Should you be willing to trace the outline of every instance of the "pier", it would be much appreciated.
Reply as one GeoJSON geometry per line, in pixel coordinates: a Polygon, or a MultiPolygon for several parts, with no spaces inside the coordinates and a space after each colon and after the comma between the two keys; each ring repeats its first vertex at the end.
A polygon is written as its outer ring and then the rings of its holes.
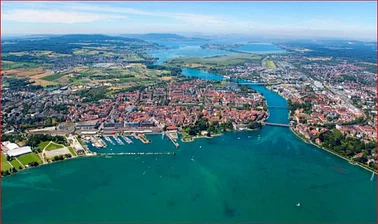
{"type": "Polygon", "coordinates": [[[125,136],[121,136],[121,138],[122,138],[129,144],[133,144],[132,140],[125,136]]]}
{"type": "Polygon", "coordinates": [[[177,149],[178,147],[179,149],[179,145],[171,134],[171,133],[168,132],[166,135],[167,137],[168,135],[168,137],[177,149]]]}
{"type": "Polygon", "coordinates": [[[131,156],[148,155],[167,155],[174,156],[177,154],[174,152],[122,152],[118,153],[96,153],[96,155],[101,156],[131,156]]]}
{"type": "Polygon", "coordinates": [[[106,148],[107,146],[107,144],[100,138],[95,137],[91,138],[92,145],[97,148],[106,148]]]}
{"type": "Polygon", "coordinates": [[[112,136],[116,142],[120,145],[124,145],[124,143],[116,136],[112,136]]]}
{"type": "Polygon", "coordinates": [[[113,145],[115,145],[115,143],[111,140],[109,136],[104,136],[104,137],[107,141],[113,145]]]}
{"type": "Polygon", "coordinates": [[[275,123],[266,122],[265,125],[270,126],[286,127],[290,127],[290,125],[289,124],[275,123]]]}
{"type": "Polygon", "coordinates": [[[147,144],[152,142],[143,134],[141,133],[139,134],[134,134],[134,137],[138,138],[142,143],[147,144]]]}

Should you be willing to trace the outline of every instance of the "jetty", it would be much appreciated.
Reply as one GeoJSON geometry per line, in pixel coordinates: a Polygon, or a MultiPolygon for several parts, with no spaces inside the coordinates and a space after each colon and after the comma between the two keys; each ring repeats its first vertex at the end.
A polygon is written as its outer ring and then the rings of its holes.
{"type": "Polygon", "coordinates": [[[167,155],[174,156],[177,154],[174,152],[122,152],[118,153],[96,153],[96,155],[101,156],[131,156],[148,155],[167,155]]]}
{"type": "Polygon", "coordinates": [[[115,143],[111,140],[109,136],[104,136],[105,140],[106,140],[113,145],[115,145],[115,143]]]}
{"type": "Polygon", "coordinates": [[[141,133],[137,134],[136,136],[136,134],[133,136],[139,139],[142,143],[147,144],[152,142],[143,134],[141,133]]]}
{"type": "Polygon", "coordinates": [[[116,136],[112,136],[116,142],[120,145],[124,145],[124,143],[116,136]]]}
{"type": "Polygon", "coordinates": [[[99,148],[106,148],[107,146],[107,145],[102,139],[94,137],[92,140],[92,143],[94,147],[99,148]]]}
{"type": "Polygon", "coordinates": [[[177,149],[178,147],[179,149],[179,144],[177,143],[175,139],[172,135],[172,133],[168,132],[167,132],[166,136],[168,136],[168,137],[177,149]]]}
{"type": "Polygon", "coordinates": [[[133,144],[133,141],[129,138],[125,136],[121,136],[121,137],[125,142],[129,144],[133,144]]]}

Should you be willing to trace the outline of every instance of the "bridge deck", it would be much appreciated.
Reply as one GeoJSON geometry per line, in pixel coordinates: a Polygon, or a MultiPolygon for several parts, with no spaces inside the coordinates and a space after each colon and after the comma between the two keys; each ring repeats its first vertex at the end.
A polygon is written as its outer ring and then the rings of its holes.
{"type": "Polygon", "coordinates": [[[266,122],[265,124],[269,126],[273,126],[286,127],[290,127],[290,125],[289,124],[277,123],[266,122]]]}

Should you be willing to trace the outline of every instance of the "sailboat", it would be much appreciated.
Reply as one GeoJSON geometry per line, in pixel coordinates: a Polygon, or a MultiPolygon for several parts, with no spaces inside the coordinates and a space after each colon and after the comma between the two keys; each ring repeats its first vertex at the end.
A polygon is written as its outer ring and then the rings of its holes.
{"type": "Polygon", "coordinates": [[[376,173],[373,172],[371,177],[370,180],[371,181],[375,180],[374,179],[374,174],[376,173]]]}

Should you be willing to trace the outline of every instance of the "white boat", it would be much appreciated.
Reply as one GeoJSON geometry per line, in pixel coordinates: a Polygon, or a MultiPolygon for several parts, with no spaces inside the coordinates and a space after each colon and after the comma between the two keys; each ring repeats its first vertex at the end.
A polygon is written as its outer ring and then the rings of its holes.
{"type": "Polygon", "coordinates": [[[302,206],[301,205],[299,202],[295,205],[298,207],[302,206]]]}
{"type": "Polygon", "coordinates": [[[370,180],[371,181],[375,180],[374,179],[374,172],[373,172],[371,177],[370,180]]]}
{"type": "Polygon", "coordinates": [[[115,145],[115,143],[108,137],[110,136],[104,136],[105,139],[113,145],[115,145]]]}
{"type": "Polygon", "coordinates": [[[112,136],[115,141],[120,145],[124,145],[124,143],[116,136],[112,136]]]}
{"type": "Polygon", "coordinates": [[[132,144],[133,143],[132,140],[125,136],[120,136],[127,142],[125,143],[132,144]]]}

